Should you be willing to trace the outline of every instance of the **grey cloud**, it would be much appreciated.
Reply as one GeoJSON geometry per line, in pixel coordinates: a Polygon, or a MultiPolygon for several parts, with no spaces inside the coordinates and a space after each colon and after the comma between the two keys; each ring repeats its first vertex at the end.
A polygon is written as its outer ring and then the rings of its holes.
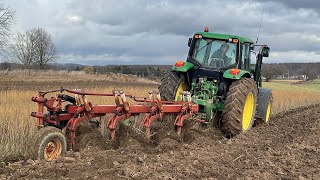
{"type": "Polygon", "coordinates": [[[88,1],[81,1],[84,3],[77,3],[79,2],[69,4],[68,7],[72,7],[71,12],[81,16],[85,16],[86,20],[100,25],[104,25],[107,33],[118,35],[124,34],[156,31],[163,34],[169,33],[185,35],[189,35],[198,30],[206,25],[212,27],[217,30],[234,29],[244,24],[252,27],[256,26],[259,20],[252,11],[252,8],[259,6],[251,3],[234,1],[228,5],[214,1],[196,1],[199,3],[188,4],[190,3],[180,3],[173,1],[160,1],[156,3],[146,0],[144,1],[127,1],[121,4],[116,1],[93,1],[96,3],[92,3],[88,1]],[[249,15],[245,18],[238,18],[238,15],[249,15]]]}
{"type": "Polygon", "coordinates": [[[261,2],[266,2],[270,1],[271,2],[281,3],[288,7],[294,8],[297,9],[302,8],[311,9],[315,9],[320,10],[320,1],[318,0],[257,0],[261,2]]]}
{"type": "MultiPolygon", "coordinates": [[[[202,31],[205,26],[209,27],[210,31],[243,35],[255,40],[257,35],[262,8],[264,11],[264,17],[259,42],[268,44],[274,52],[292,52],[296,51],[317,52],[320,34],[320,22],[319,13],[312,7],[316,1],[306,2],[300,6],[298,1],[283,1],[279,2],[270,0],[270,1],[251,0],[241,1],[232,0],[227,2],[222,2],[215,0],[202,0],[198,1],[190,0],[164,0],[160,1],[140,0],[122,1],[110,0],[106,1],[100,0],[89,1],[85,0],[72,0],[68,1],[60,0],[54,1],[32,0],[31,5],[29,0],[8,0],[9,4],[17,11],[17,21],[16,30],[24,30],[34,27],[44,27],[52,34],[59,52],[65,61],[98,64],[123,63],[147,63],[162,64],[166,63],[171,64],[178,59],[185,59],[188,49],[186,45],[187,38],[197,31],[202,31]]],[[[290,61],[291,57],[284,60],[290,61]]]]}

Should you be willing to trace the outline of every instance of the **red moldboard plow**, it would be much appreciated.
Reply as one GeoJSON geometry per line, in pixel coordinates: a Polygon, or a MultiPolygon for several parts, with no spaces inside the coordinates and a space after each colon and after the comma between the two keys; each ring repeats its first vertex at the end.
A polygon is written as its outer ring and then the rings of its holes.
{"type": "Polygon", "coordinates": [[[116,133],[115,133],[118,123],[133,117],[143,114],[146,114],[141,124],[145,129],[145,134],[147,139],[150,139],[150,126],[156,121],[161,119],[168,114],[172,114],[176,115],[174,125],[178,136],[180,136],[182,127],[186,119],[192,118],[194,114],[198,112],[198,105],[192,103],[190,93],[188,92],[182,92],[180,96],[181,101],[176,102],[162,101],[158,92],[154,91],[149,91],[149,98],[144,97],[140,98],[125,94],[122,90],[113,90],[111,94],[105,93],[84,92],[76,90],[64,89],[62,88],[58,90],[48,91],[39,91],[39,97],[32,97],[32,101],[37,102],[38,104],[38,111],[30,114],[38,119],[37,125],[39,129],[46,126],[52,126],[57,127],[70,136],[71,148],[75,146],[75,131],[79,123],[88,121],[94,118],[110,115],[106,125],[109,130],[109,136],[112,142],[116,139],[116,133]],[[87,101],[86,96],[105,96],[114,97],[115,105],[93,105],[93,103],[87,101]],[[47,98],[44,96],[49,93],[59,93],[55,97],[47,98]],[[126,98],[130,98],[137,103],[130,105],[126,98]],[[68,94],[62,94],[63,92],[67,92],[68,94]],[[63,105],[65,101],[68,105],[63,105]],[[73,94],[74,97],[69,94],[73,94]]]}

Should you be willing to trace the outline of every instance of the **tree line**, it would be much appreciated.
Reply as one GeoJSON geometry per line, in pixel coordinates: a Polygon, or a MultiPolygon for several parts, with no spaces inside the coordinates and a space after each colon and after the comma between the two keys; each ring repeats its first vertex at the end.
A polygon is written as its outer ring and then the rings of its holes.
{"type": "MultiPolygon", "coordinates": [[[[140,77],[148,77],[152,76],[161,77],[163,76],[165,71],[169,70],[171,67],[171,65],[117,65],[95,66],[88,66],[77,64],[64,64],[53,63],[46,65],[46,70],[55,70],[80,71],[84,71],[85,73],[92,74],[103,74],[110,73],[129,74],[136,75],[140,77]]],[[[0,63],[0,70],[6,70],[11,71],[17,69],[22,69],[25,67],[21,64],[6,62],[2,62],[4,63],[0,63]]],[[[37,67],[38,66],[32,65],[28,68],[31,69],[36,69],[37,67]]]]}
{"type": "Polygon", "coordinates": [[[262,75],[265,79],[266,81],[270,81],[274,79],[295,79],[308,80],[306,81],[313,80],[320,77],[320,63],[278,63],[276,64],[263,64],[262,69],[262,75]]]}

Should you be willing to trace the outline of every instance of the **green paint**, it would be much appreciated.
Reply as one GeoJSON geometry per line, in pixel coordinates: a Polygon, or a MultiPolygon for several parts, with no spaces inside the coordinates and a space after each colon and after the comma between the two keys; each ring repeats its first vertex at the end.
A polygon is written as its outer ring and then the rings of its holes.
{"type": "Polygon", "coordinates": [[[191,63],[187,62],[185,62],[185,64],[181,67],[176,67],[174,64],[171,69],[175,71],[182,72],[186,72],[195,66],[191,63]]]}
{"type": "Polygon", "coordinates": [[[244,43],[252,43],[254,42],[250,39],[245,37],[234,35],[224,34],[220,34],[208,32],[198,32],[194,34],[196,34],[202,35],[202,37],[217,39],[225,40],[229,40],[231,37],[231,39],[235,38],[239,39],[239,42],[244,43]]]}
{"type": "Polygon", "coordinates": [[[246,75],[251,77],[251,73],[248,71],[244,70],[240,70],[240,73],[239,74],[235,76],[230,74],[230,71],[231,69],[227,70],[226,70],[223,75],[224,78],[231,79],[235,79],[237,80],[241,78],[246,75]]]}
{"type": "Polygon", "coordinates": [[[192,87],[191,91],[192,95],[192,100],[199,105],[199,111],[205,114],[205,118],[208,123],[211,123],[214,112],[219,111],[223,111],[224,105],[223,103],[219,102],[218,97],[217,99],[218,83],[217,81],[208,81],[206,80],[208,79],[204,78],[197,83],[192,83],[192,87]]]}

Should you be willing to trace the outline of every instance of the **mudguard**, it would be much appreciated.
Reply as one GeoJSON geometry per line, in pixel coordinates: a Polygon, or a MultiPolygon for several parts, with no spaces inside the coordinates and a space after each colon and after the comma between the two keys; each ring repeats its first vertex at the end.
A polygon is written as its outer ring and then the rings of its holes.
{"type": "Polygon", "coordinates": [[[229,69],[227,70],[223,73],[223,77],[229,79],[239,80],[240,79],[243,77],[245,77],[250,78],[251,76],[250,72],[249,72],[245,70],[240,70],[239,68],[239,73],[236,75],[232,75],[231,73],[232,69],[229,69]]]}
{"type": "Polygon", "coordinates": [[[178,67],[174,66],[176,65],[172,66],[171,70],[181,72],[186,72],[193,68],[194,66],[192,63],[186,62],[182,65],[184,66],[178,67]]]}
{"type": "Polygon", "coordinates": [[[263,88],[259,88],[258,91],[258,99],[256,111],[255,117],[257,118],[261,118],[261,119],[265,118],[267,110],[267,106],[271,95],[272,91],[271,89],[263,88]]]}

